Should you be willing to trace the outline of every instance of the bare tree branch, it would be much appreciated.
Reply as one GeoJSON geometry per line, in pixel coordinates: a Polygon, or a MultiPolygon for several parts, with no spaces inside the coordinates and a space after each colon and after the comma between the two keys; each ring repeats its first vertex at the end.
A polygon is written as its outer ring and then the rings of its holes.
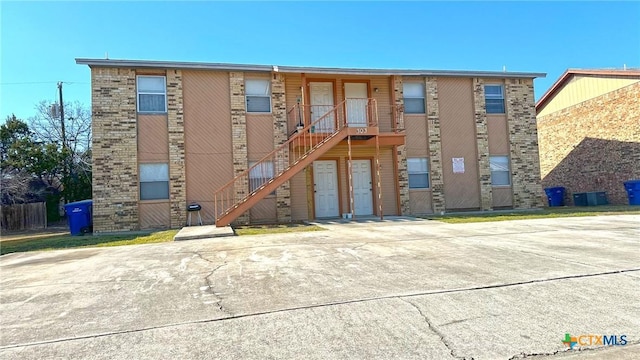
{"type": "MultiPolygon", "coordinates": [[[[91,133],[91,114],[89,109],[83,106],[80,102],[64,102],[65,122],[65,129],[67,144],[72,153],[77,153],[86,151],[90,145],[91,133]]],[[[51,111],[52,102],[45,100],[38,103],[35,107],[37,114],[29,119],[29,127],[40,141],[56,143],[62,145],[61,120],[60,122],[59,112],[51,111]]]]}
{"type": "Polygon", "coordinates": [[[0,175],[0,189],[2,201],[3,204],[12,204],[28,202],[29,199],[34,196],[29,185],[33,179],[32,175],[26,172],[13,169],[2,168],[0,175]]]}

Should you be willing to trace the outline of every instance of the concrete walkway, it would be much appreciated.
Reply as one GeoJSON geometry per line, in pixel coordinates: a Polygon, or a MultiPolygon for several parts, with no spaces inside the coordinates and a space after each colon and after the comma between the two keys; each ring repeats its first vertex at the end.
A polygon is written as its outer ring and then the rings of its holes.
{"type": "Polygon", "coordinates": [[[218,227],[214,225],[203,225],[201,226],[191,226],[183,227],[174,237],[174,241],[188,240],[205,239],[215,238],[218,237],[235,236],[233,229],[229,226],[222,227],[218,227]]]}
{"type": "MultiPolygon", "coordinates": [[[[218,237],[235,236],[235,233],[230,226],[220,227],[213,225],[203,225],[201,226],[187,226],[182,228],[174,237],[174,241],[205,239],[209,239],[218,237]]],[[[385,217],[382,221],[379,217],[369,216],[346,220],[339,218],[314,221],[309,223],[321,226],[325,225],[346,224],[352,223],[357,224],[375,224],[394,223],[412,221],[423,221],[423,220],[411,217],[401,216],[391,216],[385,217]]]]}

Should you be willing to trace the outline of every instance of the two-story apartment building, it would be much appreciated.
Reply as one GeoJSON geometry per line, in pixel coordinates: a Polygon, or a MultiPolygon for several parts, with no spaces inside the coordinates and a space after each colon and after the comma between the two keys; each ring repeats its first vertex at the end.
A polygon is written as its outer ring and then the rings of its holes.
{"type": "Polygon", "coordinates": [[[422,214],[447,211],[540,207],[541,193],[533,79],[545,75],[536,73],[327,68],[97,59],[76,59],[77,63],[91,67],[93,126],[93,177],[94,231],[99,232],[184,226],[189,203],[201,204],[204,222],[223,226],[230,223],[285,222],[345,216],[374,216],[422,214]]]}

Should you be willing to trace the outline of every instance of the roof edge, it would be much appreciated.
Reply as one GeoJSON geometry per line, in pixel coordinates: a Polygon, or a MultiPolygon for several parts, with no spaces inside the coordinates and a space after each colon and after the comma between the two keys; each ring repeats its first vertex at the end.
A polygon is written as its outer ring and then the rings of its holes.
{"type": "Polygon", "coordinates": [[[601,75],[636,76],[640,77],[640,70],[634,69],[627,69],[623,70],[615,69],[586,69],[568,68],[556,81],[540,98],[535,105],[537,113],[544,106],[567,81],[572,75],[601,75]]]}
{"type": "Polygon", "coordinates": [[[165,61],[130,60],[112,59],[101,59],[75,58],[76,64],[100,67],[125,67],[148,68],[172,68],[206,70],[259,71],[290,73],[333,74],[372,75],[394,75],[417,76],[460,76],[483,77],[510,78],[535,78],[546,77],[546,73],[520,72],[479,71],[453,70],[413,70],[391,69],[373,69],[339,68],[306,67],[288,66],[236,64],[220,63],[183,62],[165,61]]]}
{"type": "Polygon", "coordinates": [[[148,68],[167,68],[194,69],[227,70],[258,71],[272,71],[274,67],[266,65],[231,64],[223,63],[210,63],[188,62],[159,61],[137,60],[107,59],[75,58],[76,64],[82,65],[108,67],[125,67],[148,68]]]}

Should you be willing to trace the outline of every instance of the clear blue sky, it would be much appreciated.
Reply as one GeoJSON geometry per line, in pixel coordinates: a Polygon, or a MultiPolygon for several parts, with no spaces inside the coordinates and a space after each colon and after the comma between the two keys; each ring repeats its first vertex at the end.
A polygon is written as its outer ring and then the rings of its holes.
{"type": "Polygon", "coordinates": [[[350,3],[266,2],[253,3],[189,2],[1,2],[0,122],[13,112],[24,120],[34,115],[34,105],[41,100],[56,100],[56,81],[70,82],[64,88],[65,99],[90,105],[90,74],[88,66],[75,65],[75,57],[103,58],[107,51],[111,59],[139,59],[311,66],[501,71],[504,64],[508,71],[546,72],[548,78],[535,80],[537,99],[568,68],[603,68],[640,67],[640,2],[451,2],[354,2],[350,3]]]}

